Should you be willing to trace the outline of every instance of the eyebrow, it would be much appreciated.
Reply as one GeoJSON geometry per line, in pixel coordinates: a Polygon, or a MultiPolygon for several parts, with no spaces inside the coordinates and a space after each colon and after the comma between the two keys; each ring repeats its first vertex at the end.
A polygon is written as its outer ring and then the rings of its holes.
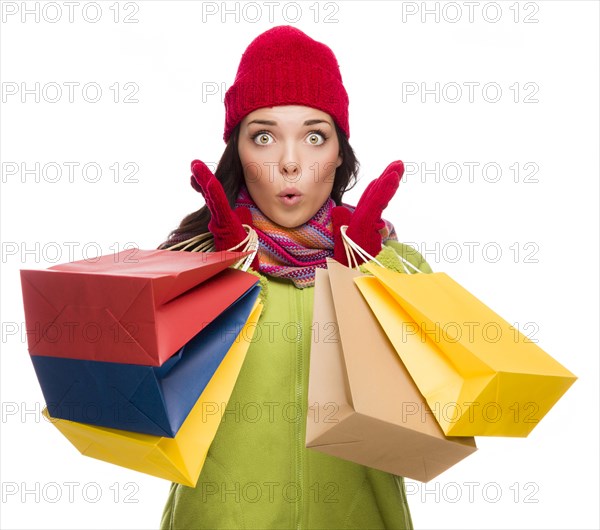
{"type": "MultiPolygon", "coordinates": [[[[270,120],[253,120],[247,123],[248,126],[252,124],[260,124],[264,125],[277,126],[277,122],[270,120]]],[[[327,124],[331,126],[330,122],[320,119],[311,119],[304,122],[303,126],[309,126],[321,123],[327,124]]]]}

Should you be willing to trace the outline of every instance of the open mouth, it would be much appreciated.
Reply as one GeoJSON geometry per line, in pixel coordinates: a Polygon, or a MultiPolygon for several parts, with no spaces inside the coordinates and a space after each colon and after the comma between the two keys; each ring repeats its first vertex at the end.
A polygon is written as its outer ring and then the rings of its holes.
{"type": "Polygon", "coordinates": [[[278,196],[282,202],[286,205],[293,205],[297,203],[301,200],[301,195],[291,194],[287,194],[283,195],[278,196]]]}

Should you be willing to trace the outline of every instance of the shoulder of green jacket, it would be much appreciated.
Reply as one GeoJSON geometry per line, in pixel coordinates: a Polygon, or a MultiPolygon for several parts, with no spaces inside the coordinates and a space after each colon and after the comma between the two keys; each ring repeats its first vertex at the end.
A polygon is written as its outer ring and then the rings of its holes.
{"type": "MultiPolygon", "coordinates": [[[[401,273],[406,273],[407,269],[411,274],[417,272],[409,266],[402,264],[402,258],[407,261],[423,273],[431,273],[433,272],[430,266],[419,252],[408,244],[393,240],[387,240],[382,247],[381,251],[375,257],[385,268],[401,273]]],[[[369,273],[362,265],[358,268],[364,273],[369,273]]]]}
{"type": "Polygon", "coordinates": [[[261,314],[264,314],[264,308],[266,307],[268,291],[268,285],[269,283],[267,277],[259,272],[250,267],[245,271],[256,276],[259,278],[260,291],[259,294],[259,300],[263,305],[263,310],[261,314]]]}

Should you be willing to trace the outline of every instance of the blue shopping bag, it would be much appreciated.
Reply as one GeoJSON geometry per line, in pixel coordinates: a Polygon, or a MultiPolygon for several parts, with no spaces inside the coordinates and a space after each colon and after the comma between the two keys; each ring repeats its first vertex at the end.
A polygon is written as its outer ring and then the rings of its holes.
{"type": "Polygon", "coordinates": [[[231,346],[236,341],[251,312],[260,290],[258,279],[254,285],[159,367],[34,355],[30,356],[51,416],[78,422],[161,436],[174,437],[231,346]]]}

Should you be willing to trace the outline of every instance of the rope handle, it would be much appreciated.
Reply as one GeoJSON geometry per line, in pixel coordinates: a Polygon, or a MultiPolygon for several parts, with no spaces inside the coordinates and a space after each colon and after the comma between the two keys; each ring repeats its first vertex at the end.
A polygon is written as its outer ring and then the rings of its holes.
{"type": "MultiPolygon", "coordinates": [[[[255,257],[259,247],[259,242],[257,233],[250,225],[242,224],[247,232],[246,236],[241,242],[226,251],[238,251],[243,252],[248,251],[253,252],[237,262],[230,267],[246,272],[250,266],[255,257]],[[241,251],[237,248],[244,245],[241,251]]],[[[211,232],[205,232],[170,246],[167,250],[173,250],[179,248],[181,252],[190,249],[189,252],[215,252],[214,237],[211,232]]]]}
{"type": "MultiPolygon", "coordinates": [[[[343,225],[339,228],[341,233],[347,260],[349,264],[353,261],[354,265],[350,267],[358,270],[359,266],[353,251],[361,257],[365,261],[371,260],[381,267],[385,268],[378,260],[363,249],[356,243],[349,238],[346,233],[348,225],[343,225]]],[[[405,265],[408,265],[417,272],[423,273],[409,261],[399,254],[398,255],[406,273],[410,273],[405,265]]]]}
{"type": "Polygon", "coordinates": [[[241,245],[244,245],[240,251],[250,251],[250,254],[232,266],[245,272],[248,270],[258,251],[259,245],[259,241],[257,233],[250,225],[242,224],[243,227],[247,230],[247,234],[244,240],[227,250],[229,251],[233,251],[241,245]],[[243,262],[239,268],[238,265],[243,262]]]}

